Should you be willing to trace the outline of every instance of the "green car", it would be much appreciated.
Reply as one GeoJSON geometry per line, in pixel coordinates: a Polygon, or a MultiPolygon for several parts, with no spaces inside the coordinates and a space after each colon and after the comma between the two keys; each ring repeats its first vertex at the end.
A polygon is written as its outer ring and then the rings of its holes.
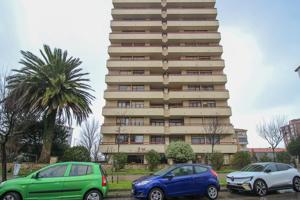
{"type": "Polygon", "coordinates": [[[1,183],[0,188],[0,199],[3,200],[52,200],[56,199],[69,200],[100,200],[107,196],[108,188],[107,180],[103,170],[99,164],[78,162],[69,162],[65,163],[61,163],[50,165],[42,169],[23,178],[18,178],[1,183]]]}

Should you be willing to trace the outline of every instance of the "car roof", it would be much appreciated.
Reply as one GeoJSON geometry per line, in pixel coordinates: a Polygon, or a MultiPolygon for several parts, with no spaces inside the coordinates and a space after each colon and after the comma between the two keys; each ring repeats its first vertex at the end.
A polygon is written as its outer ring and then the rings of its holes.
{"type": "Polygon", "coordinates": [[[183,163],[179,164],[177,164],[173,165],[178,167],[179,165],[179,167],[182,166],[200,166],[210,168],[210,166],[202,164],[198,164],[192,163],[191,164],[187,163],[183,163]]]}
{"type": "Polygon", "coordinates": [[[101,164],[90,162],[75,162],[71,161],[73,162],[61,162],[53,164],[54,165],[58,165],[71,164],[75,164],[90,165],[99,165],[101,164]]]}

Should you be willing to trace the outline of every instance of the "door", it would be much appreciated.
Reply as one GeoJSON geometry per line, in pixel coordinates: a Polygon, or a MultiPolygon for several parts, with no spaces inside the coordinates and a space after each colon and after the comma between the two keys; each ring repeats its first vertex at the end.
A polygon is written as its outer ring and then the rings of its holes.
{"type": "Polygon", "coordinates": [[[203,194],[205,193],[208,186],[208,180],[210,176],[207,172],[208,172],[208,168],[201,166],[194,166],[195,172],[194,180],[195,184],[193,184],[194,190],[196,195],[197,194],[203,194]]]}
{"type": "Polygon", "coordinates": [[[277,168],[275,164],[270,164],[265,168],[264,172],[265,171],[265,179],[269,188],[273,188],[278,186],[278,184],[279,186],[281,181],[280,178],[281,180],[281,175],[279,171],[278,172],[277,168]],[[266,171],[267,171],[269,172],[266,173],[266,171]]]}
{"type": "Polygon", "coordinates": [[[165,178],[161,181],[165,186],[167,195],[170,196],[182,196],[191,194],[194,192],[193,189],[194,180],[193,175],[194,174],[193,170],[193,166],[183,166],[176,168],[167,174],[169,175],[172,174],[174,178],[165,178]]]}
{"type": "Polygon", "coordinates": [[[70,171],[66,177],[64,182],[63,189],[64,193],[63,194],[63,199],[83,199],[83,194],[84,190],[93,180],[95,178],[93,174],[93,169],[91,165],[76,164],[72,164],[70,171]]]}
{"type": "Polygon", "coordinates": [[[57,166],[52,166],[41,171],[37,173],[36,177],[31,179],[31,184],[28,185],[28,189],[27,190],[28,194],[27,195],[30,200],[34,200],[36,199],[40,200],[47,199],[60,199],[62,195],[62,191],[64,178],[66,171],[68,165],[55,165],[57,166]]]}
{"type": "Polygon", "coordinates": [[[277,164],[276,164],[280,178],[280,182],[279,186],[282,187],[290,186],[292,185],[293,177],[294,179],[293,174],[291,169],[290,171],[291,167],[288,165],[279,163],[277,164]]]}

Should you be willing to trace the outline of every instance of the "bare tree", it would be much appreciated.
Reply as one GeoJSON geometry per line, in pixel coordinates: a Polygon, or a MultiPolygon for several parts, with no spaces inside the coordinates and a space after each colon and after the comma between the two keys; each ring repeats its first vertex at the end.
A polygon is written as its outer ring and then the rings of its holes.
{"type": "Polygon", "coordinates": [[[279,116],[274,116],[274,117],[267,121],[266,120],[262,120],[257,126],[257,130],[260,136],[263,138],[268,142],[272,149],[273,155],[273,160],[276,161],[276,157],[275,150],[277,146],[281,143],[284,137],[283,133],[280,130],[280,128],[286,124],[286,117],[277,115],[279,116]]]}
{"type": "Polygon", "coordinates": [[[94,118],[90,120],[84,122],[83,127],[81,131],[80,138],[80,145],[81,145],[87,148],[91,156],[94,161],[98,161],[99,158],[98,154],[99,154],[101,139],[99,122],[94,118]]]}
{"type": "Polygon", "coordinates": [[[221,134],[225,132],[225,130],[226,130],[224,125],[220,123],[220,120],[216,117],[217,118],[213,118],[206,124],[204,126],[205,133],[209,136],[211,147],[211,151],[212,155],[214,153],[214,149],[215,145],[219,143],[220,142],[219,138],[220,139],[221,134]]]}

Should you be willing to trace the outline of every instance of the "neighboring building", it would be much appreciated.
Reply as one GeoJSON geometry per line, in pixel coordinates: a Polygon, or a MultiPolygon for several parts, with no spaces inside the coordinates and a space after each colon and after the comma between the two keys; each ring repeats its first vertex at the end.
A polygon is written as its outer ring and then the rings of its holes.
{"type": "MultiPolygon", "coordinates": [[[[271,148],[248,148],[249,153],[251,154],[252,158],[256,158],[257,159],[255,160],[259,162],[261,158],[266,156],[273,160],[273,152],[271,148]]],[[[284,148],[276,148],[275,150],[275,154],[276,153],[286,152],[286,149],[284,148]]]]}
{"type": "Polygon", "coordinates": [[[106,103],[103,109],[104,123],[101,130],[103,137],[102,152],[106,154],[113,154],[119,151],[129,154],[128,162],[144,162],[144,154],[152,149],[164,154],[169,142],[181,140],[191,144],[199,162],[203,161],[206,154],[211,152],[211,138],[207,130],[210,124],[215,121],[222,125],[224,131],[215,138],[216,145],[215,150],[224,153],[225,163],[229,162],[231,155],[237,152],[234,129],[230,121],[231,109],[228,105],[229,93],[225,86],[227,78],[223,71],[225,66],[222,56],[224,50],[220,44],[219,22],[216,18],[215,0],[113,0],[112,18],[110,40],[111,46],[107,49],[110,57],[107,63],[108,73],[106,77],[107,89],[104,94],[106,103]]]}
{"type": "Polygon", "coordinates": [[[249,150],[247,148],[248,143],[247,130],[243,129],[234,129],[235,131],[236,140],[238,147],[238,151],[245,151],[249,150]]]}
{"type": "Polygon", "coordinates": [[[300,65],[295,71],[298,73],[298,74],[300,78],[300,65]]]}
{"type": "Polygon", "coordinates": [[[292,139],[295,139],[300,136],[300,119],[296,119],[289,121],[289,124],[285,126],[281,127],[281,132],[283,133],[284,137],[284,141],[286,148],[289,143],[290,143],[292,139]]]}

